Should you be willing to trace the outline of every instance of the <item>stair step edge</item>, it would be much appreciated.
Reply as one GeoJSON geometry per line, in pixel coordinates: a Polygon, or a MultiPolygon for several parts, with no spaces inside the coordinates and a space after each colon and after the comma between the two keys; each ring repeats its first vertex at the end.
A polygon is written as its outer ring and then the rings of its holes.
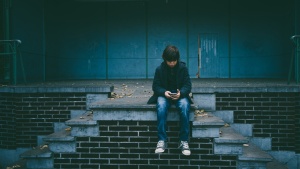
{"type": "Polygon", "coordinates": [[[42,145],[35,148],[36,149],[29,150],[20,155],[20,157],[25,159],[34,158],[52,158],[53,156],[53,151],[52,153],[47,145],[42,145]]]}
{"type": "Polygon", "coordinates": [[[243,154],[238,156],[238,160],[241,161],[254,161],[269,162],[273,160],[273,158],[267,153],[263,151],[257,147],[253,144],[249,144],[249,146],[247,146],[243,147],[243,154]]]}
{"type": "Polygon", "coordinates": [[[219,127],[221,127],[225,125],[225,122],[220,118],[215,116],[211,113],[205,113],[203,114],[196,114],[194,118],[193,125],[193,127],[210,126],[219,127]]]}
{"type": "Polygon", "coordinates": [[[61,130],[61,131],[53,133],[43,138],[44,141],[49,142],[54,142],[61,141],[68,142],[75,141],[75,139],[72,135],[71,137],[71,131],[67,130],[61,130]]]}
{"type": "Polygon", "coordinates": [[[214,141],[214,142],[219,144],[222,143],[226,143],[243,144],[247,143],[250,141],[247,138],[238,133],[233,129],[230,127],[223,127],[221,128],[220,129],[220,136],[219,138],[215,138],[214,141]]]}

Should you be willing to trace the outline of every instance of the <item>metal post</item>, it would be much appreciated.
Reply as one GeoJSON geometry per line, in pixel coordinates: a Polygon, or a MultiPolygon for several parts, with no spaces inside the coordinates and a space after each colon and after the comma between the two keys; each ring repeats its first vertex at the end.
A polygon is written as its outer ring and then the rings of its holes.
{"type": "Polygon", "coordinates": [[[12,57],[13,61],[12,70],[12,78],[13,76],[12,80],[12,84],[15,85],[17,82],[17,55],[16,57],[17,53],[17,45],[16,43],[18,42],[14,41],[12,45],[12,57]]]}
{"type": "Polygon", "coordinates": [[[300,74],[299,70],[300,62],[299,63],[300,51],[300,36],[298,36],[297,38],[296,36],[295,44],[296,42],[296,47],[295,51],[296,49],[295,54],[296,54],[295,56],[296,58],[295,57],[295,62],[296,66],[295,64],[296,71],[295,69],[296,73],[295,71],[296,77],[296,81],[297,85],[299,81],[300,76],[299,78],[299,72],[300,74]]]}
{"type": "Polygon", "coordinates": [[[294,71],[295,69],[294,77],[297,85],[299,83],[299,79],[300,79],[299,75],[300,75],[299,69],[300,63],[299,56],[300,58],[300,35],[295,35],[291,37],[291,39],[294,44],[294,48],[292,54],[290,66],[288,78],[288,83],[289,85],[292,73],[292,68],[294,65],[294,71]]]}

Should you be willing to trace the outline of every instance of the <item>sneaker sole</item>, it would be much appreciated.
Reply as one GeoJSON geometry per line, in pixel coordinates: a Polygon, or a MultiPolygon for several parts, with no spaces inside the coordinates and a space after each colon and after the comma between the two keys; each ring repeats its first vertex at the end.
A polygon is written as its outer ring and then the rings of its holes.
{"type": "Polygon", "coordinates": [[[187,153],[182,152],[183,155],[187,156],[191,155],[191,152],[187,153]]]}
{"type": "Polygon", "coordinates": [[[158,150],[160,151],[155,150],[155,152],[156,154],[161,153],[162,153],[166,150],[158,150]]]}

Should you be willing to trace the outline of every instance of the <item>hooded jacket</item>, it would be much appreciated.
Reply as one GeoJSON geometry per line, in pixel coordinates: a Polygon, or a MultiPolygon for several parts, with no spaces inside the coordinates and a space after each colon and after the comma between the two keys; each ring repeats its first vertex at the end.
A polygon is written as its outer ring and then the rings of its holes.
{"type": "MultiPolygon", "coordinates": [[[[154,93],[150,98],[147,103],[149,104],[153,104],[157,103],[157,100],[158,96],[164,96],[165,91],[167,91],[168,83],[167,79],[168,73],[167,74],[168,65],[164,62],[162,62],[161,65],[156,68],[155,72],[154,81],[153,79],[152,89],[154,93]]],[[[181,90],[180,91],[180,98],[185,98],[185,97],[189,99],[190,103],[193,103],[189,95],[191,91],[192,86],[188,70],[185,63],[181,61],[180,61],[176,64],[178,64],[177,73],[177,85],[176,83],[177,89],[181,90]]]]}

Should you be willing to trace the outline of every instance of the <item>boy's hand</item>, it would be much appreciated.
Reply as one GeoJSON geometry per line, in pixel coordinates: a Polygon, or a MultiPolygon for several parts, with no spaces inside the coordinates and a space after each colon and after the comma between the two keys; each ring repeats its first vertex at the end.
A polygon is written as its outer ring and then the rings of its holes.
{"type": "Polygon", "coordinates": [[[165,97],[169,99],[172,99],[171,94],[171,92],[170,91],[166,91],[165,93],[165,97]]]}
{"type": "Polygon", "coordinates": [[[175,94],[171,94],[171,92],[170,91],[166,91],[165,94],[166,98],[174,100],[178,100],[180,97],[180,92],[177,88],[177,93],[175,94]]]}

